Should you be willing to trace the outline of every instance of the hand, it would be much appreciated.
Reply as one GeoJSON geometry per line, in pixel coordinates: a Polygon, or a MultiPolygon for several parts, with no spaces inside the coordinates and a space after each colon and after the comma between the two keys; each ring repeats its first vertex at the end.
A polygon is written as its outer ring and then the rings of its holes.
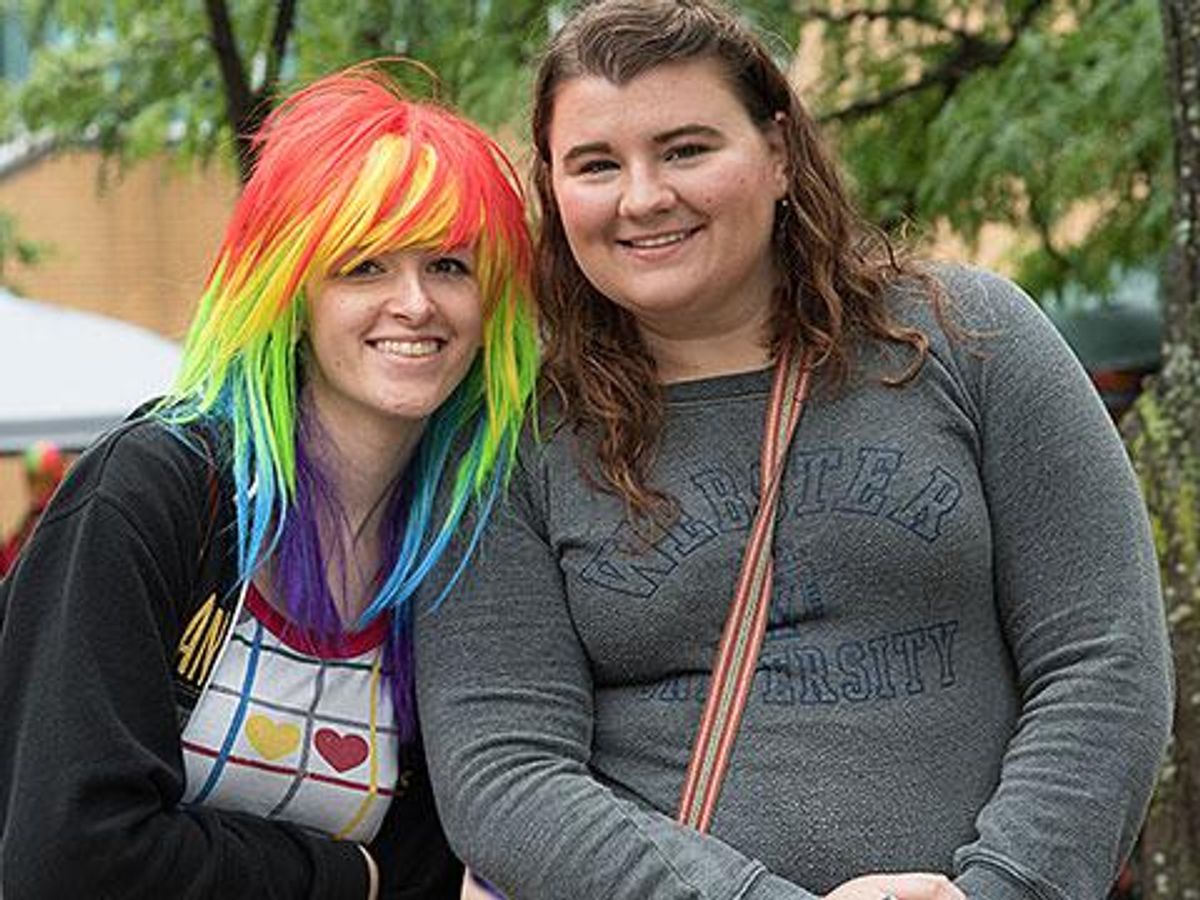
{"type": "Polygon", "coordinates": [[[497,895],[489,891],[485,888],[476,880],[471,875],[469,871],[464,874],[462,889],[460,896],[460,900],[496,900],[497,895]]]}
{"type": "Polygon", "coordinates": [[[865,875],[843,883],[825,896],[824,900],[883,900],[890,897],[896,900],[966,900],[965,895],[942,874],[910,872],[906,873],[882,873],[865,875]]]}

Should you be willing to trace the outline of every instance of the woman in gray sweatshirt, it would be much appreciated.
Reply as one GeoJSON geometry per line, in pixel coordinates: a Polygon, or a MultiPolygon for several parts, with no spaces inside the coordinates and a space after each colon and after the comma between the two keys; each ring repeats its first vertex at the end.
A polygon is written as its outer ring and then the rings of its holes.
{"type": "Polygon", "coordinates": [[[1170,730],[1170,667],[1153,548],[1137,483],[1104,409],[1076,360],[1031,300],[1009,281],[970,268],[923,268],[900,259],[854,215],[812,122],[765,48],[730,12],[707,0],[599,0],[568,19],[543,59],[534,94],[535,180],[544,213],[538,255],[547,387],[540,431],[522,446],[515,475],[453,603],[417,621],[418,704],[440,812],[454,848],[509,897],[772,900],[968,897],[983,900],[1100,900],[1135,840],[1170,730]],[[808,351],[813,387],[787,456],[773,546],[774,579],[765,638],[710,835],[672,820],[758,498],[760,446],[773,362],[787,345],[808,351]]]}

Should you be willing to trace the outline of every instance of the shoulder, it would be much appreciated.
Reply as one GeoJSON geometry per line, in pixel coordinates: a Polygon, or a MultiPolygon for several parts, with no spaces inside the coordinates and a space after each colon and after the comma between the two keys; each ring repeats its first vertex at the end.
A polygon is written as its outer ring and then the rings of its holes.
{"type": "Polygon", "coordinates": [[[991,271],[961,264],[932,263],[924,266],[917,275],[905,276],[890,286],[885,296],[885,302],[889,310],[902,325],[919,329],[936,344],[940,335],[951,338],[959,334],[980,335],[994,333],[1013,327],[1051,327],[1032,297],[1012,280],[991,271]]]}
{"type": "Polygon", "coordinates": [[[72,466],[45,517],[46,524],[75,513],[82,507],[99,502],[115,507],[129,519],[181,516],[186,519],[190,510],[203,508],[198,501],[208,494],[216,457],[213,443],[206,429],[195,426],[173,427],[149,416],[140,416],[116,427],[92,444],[72,466]]]}
{"type": "Polygon", "coordinates": [[[517,443],[514,461],[498,511],[497,520],[520,520],[540,533],[544,531],[553,506],[552,498],[575,484],[581,473],[580,466],[588,464],[587,444],[580,445],[580,434],[564,417],[561,404],[557,398],[540,399],[536,413],[526,419],[517,443]]]}
{"type": "Polygon", "coordinates": [[[925,267],[920,277],[904,277],[889,289],[885,302],[897,322],[903,327],[915,329],[928,338],[929,356],[967,377],[1014,364],[1028,364],[1037,368],[1049,359],[1071,362],[1075,359],[1062,337],[1036,302],[1025,290],[1008,278],[983,269],[957,264],[932,264],[925,267]]]}
{"type": "Polygon", "coordinates": [[[897,319],[922,331],[928,339],[928,353],[918,379],[940,381],[970,413],[978,424],[1003,418],[1007,425],[987,430],[992,441],[1018,434],[1021,422],[1032,422],[1034,409],[1056,408],[1047,414],[1057,422],[1085,423],[1091,436],[1112,426],[1090,379],[1072,349],[1034,299],[1014,282],[997,274],[973,267],[944,265],[928,269],[941,292],[940,309],[926,299],[913,299],[916,292],[912,285],[893,293],[897,319]]]}
{"type": "MultiPolygon", "coordinates": [[[[153,606],[184,605],[197,595],[193,584],[197,560],[209,545],[213,530],[217,481],[203,449],[202,430],[178,430],[151,418],[138,417],[111,430],[90,446],[70,468],[34,531],[19,570],[20,590],[52,596],[73,595],[89,579],[101,579],[109,588],[118,585],[130,596],[154,597],[153,606]],[[80,577],[63,579],[63,572],[71,568],[80,577]]],[[[213,568],[224,564],[224,555],[213,554],[213,568]]]]}

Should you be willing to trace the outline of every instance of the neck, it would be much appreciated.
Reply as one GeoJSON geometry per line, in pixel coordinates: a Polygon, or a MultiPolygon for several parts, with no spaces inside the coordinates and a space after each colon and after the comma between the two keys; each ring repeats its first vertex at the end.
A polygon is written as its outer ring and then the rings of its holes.
{"type": "Polygon", "coordinates": [[[309,452],[321,465],[354,532],[361,532],[378,513],[378,507],[405,468],[421,437],[424,427],[424,420],[391,419],[369,416],[335,403],[321,403],[314,392],[305,390],[302,401],[315,426],[310,429],[309,452]]]}
{"type": "Polygon", "coordinates": [[[420,439],[423,422],[390,422],[391,428],[371,427],[376,423],[365,421],[347,423],[319,408],[310,408],[309,413],[315,420],[306,449],[325,477],[339,505],[341,517],[322,517],[319,527],[321,545],[327,549],[326,560],[337,557],[327,551],[340,545],[344,555],[345,573],[338,572],[335,567],[326,573],[333,598],[344,622],[352,623],[374,595],[377,586],[375,581],[384,557],[381,528],[390,497],[420,439]]]}
{"type": "Polygon", "coordinates": [[[361,439],[348,443],[329,435],[317,440],[318,446],[310,449],[320,464],[346,517],[346,527],[356,539],[374,529],[379,523],[388,497],[405,468],[419,437],[419,433],[413,433],[408,440],[387,446],[365,446],[361,439]]]}
{"type": "Polygon", "coordinates": [[[762,304],[758,314],[704,326],[693,325],[685,329],[664,327],[650,322],[639,322],[639,330],[647,349],[655,360],[660,381],[664,383],[679,382],[761,369],[770,364],[770,305],[762,304]]]}

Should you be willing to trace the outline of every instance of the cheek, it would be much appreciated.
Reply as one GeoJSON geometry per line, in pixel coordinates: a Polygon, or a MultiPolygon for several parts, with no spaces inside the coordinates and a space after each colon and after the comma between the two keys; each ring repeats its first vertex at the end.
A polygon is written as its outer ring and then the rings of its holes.
{"type": "Polygon", "coordinates": [[[565,233],[573,245],[588,238],[591,234],[603,226],[607,219],[605,203],[603,199],[584,192],[568,190],[556,191],[556,203],[565,233]]]}
{"type": "Polygon", "coordinates": [[[328,289],[311,299],[308,310],[308,328],[330,334],[353,327],[357,319],[361,318],[361,313],[357,310],[363,305],[360,298],[357,306],[354,298],[339,290],[328,289]]]}
{"type": "Polygon", "coordinates": [[[604,205],[591,198],[583,198],[567,194],[559,202],[558,208],[567,243],[576,264],[585,276],[604,290],[605,273],[613,262],[609,254],[608,229],[613,217],[608,215],[604,205]]]}
{"type": "Polygon", "coordinates": [[[457,340],[449,371],[453,383],[457,383],[464,379],[478,355],[483,342],[483,320],[480,315],[470,319],[459,319],[455,326],[457,340]]]}
{"type": "Polygon", "coordinates": [[[473,351],[478,350],[482,343],[483,335],[483,320],[481,315],[477,313],[474,317],[467,332],[468,339],[473,351]]]}
{"type": "Polygon", "coordinates": [[[472,353],[481,345],[484,324],[483,317],[483,300],[478,291],[468,291],[454,299],[453,327],[456,333],[470,349],[472,353]]]}
{"type": "Polygon", "coordinates": [[[701,184],[696,184],[695,189],[690,195],[694,204],[703,212],[716,214],[726,210],[745,208],[770,194],[771,190],[764,173],[751,170],[744,166],[730,166],[718,172],[708,175],[701,184]]]}

